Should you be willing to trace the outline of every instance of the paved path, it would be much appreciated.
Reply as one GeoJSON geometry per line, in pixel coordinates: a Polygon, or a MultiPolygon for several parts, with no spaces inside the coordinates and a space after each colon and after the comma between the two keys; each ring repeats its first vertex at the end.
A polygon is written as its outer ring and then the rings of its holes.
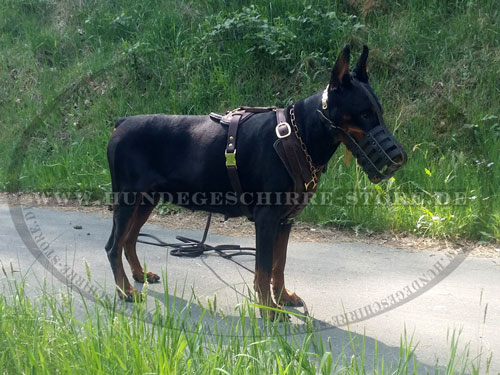
{"type": "MultiPolygon", "coordinates": [[[[297,292],[307,303],[317,328],[325,339],[331,337],[339,351],[341,341],[348,342],[346,317],[349,321],[349,330],[357,336],[365,333],[368,356],[372,355],[375,339],[379,342],[378,351],[383,353],[387,361],[398,356],[401,336],[405,329],[418,345],[416,351],[420,369],[431,369],[438,359],[440,364],[445,363],[449,354],[449,334],[455,330],[460,333],[461,350],[468,343],[473,357],[481,350],[485,353],[493,352],[490,374],[500,374],[500,259],[483,259],[446,255],[441,252],[413,251],[375,246],[359,243],[308,243],[292,242],[289,247],[286,274],[287,286],[297,292]]],[[[6,270],[16,271],[9,278],[25,278],[28,292],[35,297],[45,280],[54,292],[67,291],[69,280],[84,293],[93,291],[113,297],[114,289],[111,272],[103,247],[110,233],[111,220],[101,215],[41,208],[10,207],[0,203],[0,263],[6,270]],[[86,263],[92,275],[92,283],[87,282],[86,263]],[[33,230],[31,235],[17,233],[22,228],[33,230]],[[16,229],[12,218],[20,223],[16,229]]],[[[178,258],[169,255],[163,249],[140,244],[137,252],[150,269],[167,276],[170,295],[176,286],[178,291],[184,290],[183,300],[188,300],[192,292],[203,302],[217,294],[217,304],[225,313],[235,315],[234,306],[246,298],[254,276],[242,268],[215,255],[192,259],[178,258]]],[[[179,234],[199,238],[202,231],[172,231],[156,225],[146,225],[144,231],[158,236],[168,242],[175,242],[175,235],[179,234]]],[[[236,238],[211,235],[208,240],[209,244],[236,243],[253,247],[254,239],[249,237],[236,238]]],[[[164,299],[164,283],[149,286],[149,298],[164,299]]],[[[253,269],[253,257],[243,256],[237,260],[253,269]]],[[[0,284],[7,285],[6,277],[0,272],[0,284]]]]}

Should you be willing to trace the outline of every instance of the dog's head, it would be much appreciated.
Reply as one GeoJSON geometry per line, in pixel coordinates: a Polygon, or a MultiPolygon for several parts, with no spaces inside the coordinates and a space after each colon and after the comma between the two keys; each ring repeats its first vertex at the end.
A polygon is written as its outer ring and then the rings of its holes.
{"type": "Polygon", "coordinates": [[[405,164],[408,159],[405,151],[385,125],[382,114],[382,108],[379,101],[369,83],[367,68],[368,48],[364,46],[363,51],[353,71],[349,72],[350,52],[350,46],[346,45],[337,60],[332,72],[330,82],[323,94],[319,112],[331,127],[336,141],[344,143],[357,159],[359,164],[367,174],[371,182],[376,183],[386,180],[405,164]]]}

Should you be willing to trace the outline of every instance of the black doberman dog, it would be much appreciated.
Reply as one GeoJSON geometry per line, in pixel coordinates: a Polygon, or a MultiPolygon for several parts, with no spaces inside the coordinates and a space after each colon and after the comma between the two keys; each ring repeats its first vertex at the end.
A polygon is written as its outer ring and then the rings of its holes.
{"type": "MultiPolygon", "coordinates": [[[[144,270],[136,254],[136,241],[141,228],[160,199],[166,196],[169,201],[192,209],[221,213],[229,217],[248,215],[255,221],[256,243],[255,287],[260,303],[267,306],[276,306],[271,297],[271,283],[276,303],[284,305],[302,306],[302,299],[285,288],[284,275],[287,247],[291,225],[284,213],[290,209],[283,204],[260,204],[254,201],[247,203],[245,211],[236,199],[197,200],[192,198],[234,192],[226,167],[225,153],[228,131],[222,124],[215,122],[208,116],[140,115],[118,120],[108,146],[108,154],[113,190],[115,195],[112,233],[105,248],[112,268],[119,295],[127,301],[133,301],[138,292],[127,280],[122,261],[123,248],[135,281],[159,282],[159,275],[144,270]]],[[[406,162],[406,154],[384,125],[380,105],[369,84],[366,64],[369,49],[365,46],[353,72],[349,72],[350,50],[348,44],[342,51],[332,71],[330,82],[325,91],[301,100],[286,109],[286,120],[298,130],[290,135],[302,141],[302,149],[314,167],[325,166],[341,142],[353,152],[372,182],[376,183],[389,177],[406,162]]],[[[279,137],[275,110],[252,114],[241,126],[237,138],[237,169],[243,191],[251,194],[259,192],[284,193],[296,191],[294,180],[273,145],[279,137]]],[[[266,309],[264,314],[274,317],[274,313],[266,309]]]]}

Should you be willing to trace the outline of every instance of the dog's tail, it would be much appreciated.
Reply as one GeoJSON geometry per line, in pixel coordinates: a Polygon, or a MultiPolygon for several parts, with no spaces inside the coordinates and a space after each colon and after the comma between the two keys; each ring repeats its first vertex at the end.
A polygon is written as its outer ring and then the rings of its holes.
{"type": "MultiPolygon", "coordinates": [[[[108,161],[109,167],[111,180],[112,190],[113,193],[117,192],[118,190],[117,182],[115,178],[115,170],[114,172],[115,166],[114,147],[112,144],[112,140],[108,143],[107,154],[108,161]]],[[[122,117],[122,118],[117,119],[115,123],[115,130],[127,119],[126,117],[122,117]]],[[[107,206],[109,211],[113,211],[113,205],[117,203],[118,202],[113,202],[113,204],[107,206]]]]}

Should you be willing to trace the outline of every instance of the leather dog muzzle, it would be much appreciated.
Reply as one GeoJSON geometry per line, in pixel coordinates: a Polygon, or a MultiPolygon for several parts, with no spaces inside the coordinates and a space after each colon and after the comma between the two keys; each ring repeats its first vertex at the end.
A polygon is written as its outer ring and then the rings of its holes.
{"type": "Polygon", "coordinates": [[[371,103],[377,115],[379,124],[365,133],[362,139],[358,141],[345,129],[334,124],[324,113],[329,88],[327,87],[323,94],[322,103],[322,108],[317,111],[328,121],[333,128],[340,131],[345,135],[346,143],[346,147],[352,152],[372,183],[378,183],[389,179],[395,172],[403,167],[407,161],[407,155],[404,149],[396,140],[392,134],[385,125],[380,108],[378,104],[370,91],[354,78],[351,83],[364,91],[371,103]]]}
{"type": "Polygon", "coordinates": [[[340,128],[346,136],[347,142],[346,146],[353,154],[364,171],[368,176],[371,182],[378,183],[389,179],[394,173],[405,165],[407,161],[407,154],[403,148],[385,126],[379,125],[367,132],[362,140],[358,142],[346,131],[340,128]]]}

